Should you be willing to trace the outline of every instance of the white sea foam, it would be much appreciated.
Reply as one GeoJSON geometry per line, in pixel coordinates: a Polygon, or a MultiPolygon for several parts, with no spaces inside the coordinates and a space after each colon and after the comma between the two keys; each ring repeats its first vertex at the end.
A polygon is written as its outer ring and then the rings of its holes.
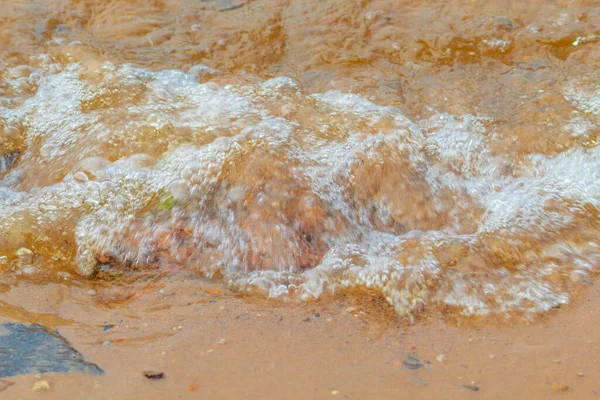
{"type": "MultiPolygon", "coordinates": [[[[569,301],[569,283],[584,280],[599,262],[598,235],[586,224],[587,206],[599,207],[599,149],[574,147],[556,155],[528,154],[517,167],[495,150],[502,137],[494,132],[494,121],[481,116],[437,114],[417,125],[397,108],[377,105],[359,96],[335,91],[306,96],[296,81],[282,76],[259,84],[235,84],[224,86],[204,81],[206,68],[193,68],[187,73],[174,70],[159,71],[107,64],[91,68],[76,64],[57,71],[49,64],[38,71],[13,71],[8,78],[13,87],[24,74],[37,74],[37,90],[0,102],[4,126],[22,126],[26,140],[20,159],[4,174],[0,196],[0,243],[13,266],[20,266],[16,252],[35,237],[43,249],[31,263],[44,264],[57,255],[83,275],[92,275],[101,265],[164,268],[176,265],[206,276],[219,276],[243,290],[258,290],[275,297],[309,298],[346,288],[377,288],[401,315],[412,315],[424,309],[451,307],[466,315],[507,315],[518,311],[530,316],[569,301]],[[585,231],[580,243],[562,232],[585,231]]],[[[569,98],[586,112],[596,114],[593,96],[569,92],[569,98]]]]}

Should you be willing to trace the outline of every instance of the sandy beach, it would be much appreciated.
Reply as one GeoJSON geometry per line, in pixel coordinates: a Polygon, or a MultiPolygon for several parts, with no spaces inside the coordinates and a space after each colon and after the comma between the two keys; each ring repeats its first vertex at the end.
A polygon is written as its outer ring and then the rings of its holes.
{"type": "Polygon", "coordinates": [[[23,284],[0,295],[2,321],[41,322],[56,329],[90,360],[105,370],[103,376],[48,374],[7,378],[15,384],[0,394],[12,399],[65,398],[110,399],[182,398],[251,399],[362,399],[415,398],[429,399],[486,398],[543,399],[562,398],[595,399],[600,391],[600,335],[598,331],[600,290],[592,285],[574,305],[555,310],[542,320],[529,324],[476,324],[457,326],[456,322],[444,322],[444,315],[430,315],[412,325],[396,318],[385,302],[366,294],[348,294],[333,301],[326,300],[303,304],[277,304],[259,297],[236,295],[212,282],[171,277],[156,283],[141,283],[126,290],[50,285],[41,297],[35,285],[23,284]],[[142,371],[162,372],[165,376],[159,380],[146,379],[142,371]],[[46,380],[51,388],[32,391],[33,384],[46,380]],[[423,368],[411,369],[404,362],[413,363],[415,358],[423,368]]]}

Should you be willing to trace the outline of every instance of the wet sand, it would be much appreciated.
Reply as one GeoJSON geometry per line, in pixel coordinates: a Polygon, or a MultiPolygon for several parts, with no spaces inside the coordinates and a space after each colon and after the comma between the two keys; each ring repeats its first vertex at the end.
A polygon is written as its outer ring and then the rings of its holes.
{"type": "Polygon", "coordinates": [[[8,378],[15,384],[0,394],[3,398],[20,399],[54,398],[119,399],[202,398],[229,399],[376,399],[401,398],[455,399],[496,398],[533,399],[561,398],[594,399],[600,395],[600,334],[597,329],[600,319],[600,289],[593,285],[574,305],[555,310],[539,321],[528,325],[469,322],[471,326],[460,326],[442,315],[432,315],[412,325],[396,317],[387,303],[368,294],[350,293],[335,299],[301,304],[281,304],[258,297],[237,295],[213,282],[173,276],[154,282],[140,282],[124,288],[48,285],[42,292],[36,285],[23,283],[0,295],[2,321],[40,322],[55,328],[91,361],[106,370],[103,376],[49,374],[8,378]],[[424,368],[413,370],[403,365],[409,356],[418,359],[424,368]],[[150,370],[165,373],[162,380],[148,380],[141,372],[150,370]],[[51,389],[30,390],[35,381],[48,380],[51,389]]]}

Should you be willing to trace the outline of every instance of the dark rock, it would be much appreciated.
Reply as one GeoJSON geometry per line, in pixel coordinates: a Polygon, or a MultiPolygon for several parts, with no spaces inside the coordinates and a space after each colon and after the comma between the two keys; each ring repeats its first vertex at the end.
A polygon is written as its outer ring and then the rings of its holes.
{"type": "Polygon", "coordinates": [[[30,374],[54,372],[60,373],[81,372],[96,375],[103,375],[103,370],[95,364],[85,361],[84,357],[68,343],[68,341],[56,332],[52,332],[38,324],[28,325],[15,323],[0,324],[0,378],[26,374],[30,374]]]}

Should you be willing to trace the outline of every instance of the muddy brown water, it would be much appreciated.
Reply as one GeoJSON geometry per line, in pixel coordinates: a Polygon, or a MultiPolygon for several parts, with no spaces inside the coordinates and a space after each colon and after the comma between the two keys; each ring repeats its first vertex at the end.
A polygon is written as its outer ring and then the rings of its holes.
{"type": "Polygon", "coordinates": [[[176,1],[7,1],[0,2],[0,315],[3,322],[38,323],[56,330],[107,373],[99,378],[76,374],[20,377],[0,397],[149,398],[212,396],[218,398],[386,398],[403,395],[431,398],[483,397],[546,398],[554,396],[598,397],[597,271],[600,263],[600,73],[600,7],[596,1],[284,1],[252,0],[176,1]],[[39,379],[49,379],[50,393],[28,390],[39,379]],[[161,370],[166,377],[150,381],[141,374],[146,370],[161,370]]]}

